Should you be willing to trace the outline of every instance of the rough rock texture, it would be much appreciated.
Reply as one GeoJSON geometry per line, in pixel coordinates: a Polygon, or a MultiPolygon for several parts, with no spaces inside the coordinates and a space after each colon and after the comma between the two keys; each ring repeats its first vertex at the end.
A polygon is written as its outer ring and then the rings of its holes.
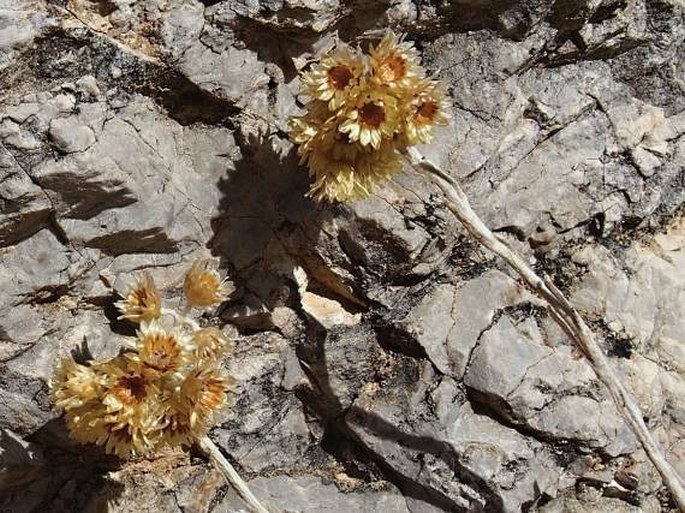
{"type": "Polygon", "coordinates": [[[316,205],[304,197],[309,182],[285,133],[287,116],[298,113],[297,74],[318,51],[326,51],[336,39],[365,41],[387,25],[409,34],[449,91],[453,120],[423,152],[457,176],[485,221],[541,271],[552,275],[591,322],[613,365],[640,402],[647,422],[675,466],[685,475],[685,220],[685,6],[678,0],[437,1],[299,0],[0,0],[0,511],[233,512],[244,506],[200,454],[173,452],[152,461],[119,462],[96,448],[74,446],[50,404],[47,383],[56,359],[71,355],[112,356],[133,327],[116,320],[116,290],[138,271],[148,269],[173,298],[190,261],[211,251],[238,287],[228,303],[203,318],[236,336],[238,351],[226,365],[237,379],[236,404],[222,415],[212,436],[273,512],[653,512],[673,510],[671,499],[592,371],[535,299],[492,257],[470,242],[444,207],[439,194],[416,175],[406,172],[365,200],[349,205],[316,205]]]}

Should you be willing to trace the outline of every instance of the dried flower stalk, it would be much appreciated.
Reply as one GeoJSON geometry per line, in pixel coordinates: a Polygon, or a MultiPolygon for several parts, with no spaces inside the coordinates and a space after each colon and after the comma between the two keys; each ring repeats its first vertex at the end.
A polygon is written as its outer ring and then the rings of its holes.
{"type": "Polygon", "coordinates": [[[198,445],[209,457],[224,475],[227,480],[231,483],[241,497],[251,509],[255,513],[270,513],[266,508],[262,506],[234,468],[223,455],[216,445],[206,436],[198,438],[198,445]]]}
{"type": "Polygon", "coordinates": [[[642,413],[595,341],[592,333],[578,312],[549,279],[539,278],[526,262],[493,234],[471,208],[467,198],[457,182],[420,154],[412,145],[431,142],[433,126],[445,123],[448,118],[443,94],[437,81],[429,79],[421,67],[418,54],[411,44],[387,31],[379,45],[371,48],[368,57],[344,44],[314,65],[302,78],[303,89],[312,99],[306,106],[308,111],[305,116],[291,119],[291,137],[315,181],[309,193],[317,200],[347,201],[368,196],[372,187],[387,179],[402,167],[397,158],[399,154],[403,155],[417,172],[426,176],[441,189],[447,200],[448,207],[476,241],[502,258],[548,306],[549,313],[585,355],[600,380],[605,384],[614,402],[663,479],[681,510],[685,512],[685,493],[681,479],[666,459],[644,422],[642,413]]]}
{"type": "Polygon", "coordinates": [[[616,406],[637,438],[669,489],[680,510],[685,512],[685,493],[682,480],[673,467],[667,460],[643,420],[644,416],[636,402],[611,367],[608,360],[595,340],[592,332],[579,313],[553,283],[549,278],[540,278],[525,261],[494,235],[472,209],[465,194],[457,182],[414,148],[408,148],[406,152],[407,159],[415,170],[428,178],[441,189],[447,200],[446,205],[476,241],[500,257],[523,279],[530,289],[547,303],[550,314],[587,358],[595,373],[607,388],[616,406]]]}

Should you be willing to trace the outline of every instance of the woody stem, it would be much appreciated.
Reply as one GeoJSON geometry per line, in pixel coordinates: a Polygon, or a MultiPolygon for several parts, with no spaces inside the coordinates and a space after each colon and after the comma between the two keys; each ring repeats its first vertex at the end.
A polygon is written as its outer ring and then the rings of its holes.
{"type": "Polygon", "coordinates": [[[209,458],[249,507],[253,513],[269,513],[268,509],[261,505],[259,501],[251,491],[245,482],[231,464],[224,456],[216,445],[207,435],[197,438],[198,445],[201,449],[209,458]]]}
{"type": "Polygon", "coordinates": [[[595,340],[594,335],[579,313],[548,277],[539,277],[528,264],[508,246],[498,239],[472,209],[466,196],[457,181],[443,171],[414,148],[410,148],[405,151],[405,156],[416,171],[428,177],[445,194],[446,205],[475,240],[504,260],[525,282],[532,291],[545,301],[552,318],[557,322],[576,345],[583,352],[598,378],[604,383],[617,408],[633,432],[670,491],[680,510],[685,512],[685,492],[682,479],[667,460],[644,422],[644,417],[635,400],[625,387],[595,340]]]}

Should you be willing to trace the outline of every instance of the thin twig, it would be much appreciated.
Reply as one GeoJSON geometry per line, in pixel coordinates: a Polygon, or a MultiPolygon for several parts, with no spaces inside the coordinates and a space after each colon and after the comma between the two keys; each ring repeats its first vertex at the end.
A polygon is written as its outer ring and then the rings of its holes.
{"type": "Polygon", "coordinates": [[[209,437],[205,435],[197,439],[199,446],[222,473],[227,480],[249,507],[253,513],[270,513],[258,500],[250,490],[245,482],[230,463],[223,455],[219,449],[209,437]]]}
{"type": "Polygon", "coordinates": [[[485,247],[503,259],[526,283],[530,289],[546,301],[552,317],[563,329],[585,355],[598,377],[607,388],[616,406],[637,438],[669,489],[680,510],[685,512],[685,492],[682,479],[667,460],[644,422],[642,412],[635,401],[611,367],[607,359],[595,340],[592,332],[574,307],[550,280],[539,277],[523,259],[496,237],[472,209],[466,196],[458,183],[414,148],[409,148],[406,152],[406,156],[414,169],[430,178],[443,192],[447,200],[447,206],[463,225],[472,237],[485,247]]]}

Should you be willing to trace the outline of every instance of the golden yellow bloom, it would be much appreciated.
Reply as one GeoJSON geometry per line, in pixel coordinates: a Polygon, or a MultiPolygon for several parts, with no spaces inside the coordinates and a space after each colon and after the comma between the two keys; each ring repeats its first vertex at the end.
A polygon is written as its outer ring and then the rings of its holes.
{"type": "Polygon", "coordinates": [[[345,115],[345,120],[340,124],[339,131],[347,134],[351,141],[358,141],[363,146],[371,146],[375,149],[379,148],[382,141],[392,139],[398,122],[398,103],[396,98],[381,88],[373,88],[367,87],[351,101],[345,115]]]}
{"type": "Polygon", "coordinates": [[[320,125],[314,121],[314,115],[308,114],[301,117],[294,117],[289,120],[290,137],[295,143],[299,145],[299,154],[303,155],[307,153],[311,144],[311,142],[320,132],[320,125]]]}
{"type": "Polygon", "coordinates": [[[388,30],[377,47],[371,46],[369,54],[373,77],[380,84],[394,88],[411,86],[414,81],[424,76],[424,72],[420,65],[420,57],[412,43],[402,41],[392,31],[388,30]]]}
{"type": "Polygon", "coordinates": [[[157,388],[150,377],[145,373],[143,364],[139,361],[123,355],[112,359],[99,365],[101,370],[106,376],[108,383],[102,402],[107,408],[108,412],[123,412],[127,415],[134,415],[133,411],[142,405],[146,406],[147,400],[158,392],[157,388]]]}
{"type": "Polygon", "coordinates": [[[212,327],[207,327],[195,331],[192,335],[193,342],[195,343],[195,358],[199,361],[204,362],[214,360],[218,360],[227,356],[233,352],[234,344],[220,329],[212,327]]]}
{"type": "Polygon", "coordinates": [[[345,142],[346,137],[340,138],[341,133],[331,137],[327,137],[327,142],[316,147],[308,158],[310,173],[315,179],[308,194],[316,200],[343,201],[358,199],[368,196],[375,187],[386,181],[395,173],[401,170],[403,162],[392,142],[386,141],[376,150],[369,148],[363,148],[357,143],[345,142]]]}
{"type": "Polygon", "coordinates": [[[190,305],[201,307],[208,307],[226,300],[230,292],[230,288],[226,280],[222,281],[217,271],[211,268],[211,261],[208,259],[199,259],[192,265],[191,269],[187,272],[184,283],[184,292],[187,300],[190,305]]]}
{"type": "Polygon", "coordinates": [[[104,431],[95,442],[100,445],[104,443],[106,452],[113,452],[122,457],[147,454],[153,450],[160,436],[162,411],[161,406],[161,394],[156,382],[144,372],[144,366],[136,360],[121,356],[102,364],[102,369],[106,374],[110,383],[102,399],[102,404],[106,410],[104,431]]]}
{"type": "Polygon", "coordinates": [[[446,125],[449,120],[446,103],[443,91],[436,82],[424,80],[408,103],[403,117],[404,121],[404,128],[403,135],[407,145],[431,142],[433,135],[433,127],[437,125],[446,125]]]}
{"type": "Polygon", "coordinates": [[[114,304],[122,314],[118,319],[127,319],[133,322],[139,323],[143,321],[149,321],[159,317],[161,309],[161,301],[159,292],[151,275],[147,272],[138,278],[136,285],[129,290],[125,299],[114,304]]]}
{"type": "Polygon", "coordinates": [[[340,44],[332,53],[324,57],[307,72],[303,74],[302,81],[305,92],[313,98],[327,102],[330,110],[336,110],[343,104],[349,94],[359,85],[359,81],[364,71],[364,59],[346,44],[340,44]]]}
{"type": "Polygon", "coordinates": [[[315,180],[310,188],[308,195],[317,201],[325,200],[334,201],[345,201],[353,198],[365,196],[368,193],[357,179],[355,173],[354,166],[347,163],[330,159],[325,154],[319,155],[315,154],[312,161],[318,164],[310,164],[310,174],[315,175],[315,180]]]}
{"type": "Polygon", "coordinates": [[[100,440],[106,440],[108,433],[108,424],[105,418],[107,414],[106,410],[100,401],[93,401],[78,407],[65,410],[65,422],[70,434],[71,438],[80,443],[96,443],[100,440]]]}
{"type": "Polygon", "coordinates": [[[164,413],[161,420],[162,430],[161,428],[160,444],[171,447],[182,445],[189,445],[193,443],[194,439],[194,435],[191,429],[187,408],[184,408],[181,402],[179,390],[174,390],[171,396],[166,399],[163,404],[163,409],[164,413]]]}
{"type": "Polygon", "coordinates": [[[161,427],[160,421],[161,415],[158,387],[144,374],[141,364],[135,360],[122,356],[92,365],[92,370],[98,381],[99,391],[86,402],[65,404],[65,421],[73,439],[82,443],[93,443],[104,445],[107,453],[114,453],[121,457],[147,454],[154,449],[159,439],[161,427]]]}
{"type": "Polygon", "coordinates": [[[161,431],[160,416],[154,417],[150,416],[120,421],[114,416],[105,417],[105,433],[94,442],[98,445],[105,445],[105,452],[115,454],[123,459],[134,456],[149,456],[160,446],[161,431]]]}
{"type": "Polygon", "coordinates": [[[390,179],[394,174],[402,170],[404,161],[401,156],[397,151],[393,142],[385,142],[375,151],[361,153],[356,161],[355,168],[358,180],[363,188],[366,192],[364,196],[368,195],[372,191],[378,186],[390,179]]]}
{"type": "Polygon", "coordinates": [[[191,429],[197,434],[203,434],[208,428],[214,414],[226,404],[230,388],[234,381],[217,368],[203,366],[196,368],[184,378],[180,388],[181,400],[188,414],[191,429]]]}
{"type": "Polygon", "coordinates": [[[61,360],[57,367],[50,384],[52,398],[57,407],[66,410],[80,407],[91,401],[96,400],[101,396],[103,389],[101,379],[91,367],[78,364],[68,357],[61,360]]]}
{"type": "Polygon", "coordinates": [[[307,155],[318,143],[322,137],[336,127],[335,115],[329,111],[326,103],[318,100],[314,100],[307,105],[307,112],[304,116],[298,117],[291,117],[289,120],[289,132],[290,136],[295,143],[299,145],[298,152],[303,158],[301,162],[302,164],[307,155]]]}
{"type": "Polygon", "coordinates": [[[141,324],[141,328],[137,333],[136,347],[140,360],[145,367],[163,374],[175,371],[184,363],[184,351],[190,347],[190,339],[179,330],[168,331],[156,322],[141,324]]]}
{"type": "MultiPolygon", "coordinates": [[[[212,327],[201,328],[183,313],[164,310],[165,316],[173,319],[174,327],[165,327],[158,318],[162,311],[157,290],[148,274],[141,277],[126,299],[117,304],[124,317],[140,323],[136,338],[129,338],[125,344],[128,350],[117,357],[85,366],[66,359],[58,363],[50,384],[52,398],[56,406],[64,411],[65,422],[72,438],[80,443],[94,443],[123,458],[148,455],[165,446],[189,445],[199,436],[206,434],[217,411],[227,403],[229,389],[233,381],[217,367],[218,362],[233,350],[233,343],[220,329],[212,327]]],[[[185,278],[184,289],[189,306],[207,306],[226,299],[229,286],[221,279],[209,260],[201,260],[194,263],[185,278]]]]}
{"type": "Polygon", "coordinates": [[[317,141],[310,154],[304,157],[309,166],[310,174],[315,180],[308,194],[318,201],[325,199],[336,201],[343,201],[343,198],[349,198],[364,192],[357,190],[359,186],[355,176],[355,164],[358,153],[363,150],[360,145],[349,141],[348,135],[332,130],[322,135],[317,141]]]}
{"type": "Polygon", "coordinates": [[[411,145],[430,142],[434,126],[445,124],[448,119],[448,110],[443,92],[434,81],[429,80],[420,64],[419,54],[412,44],[395,35],[392,31],[387,31],[377,46],[371,45],[368,56],[342,45],[340,52],[322,57],[302,79],[303,89],[314,99],[306,105],[306,115],[290,119],[290,137],[299,147],[300,163],[308,166],[310,175],[314,180],[308,195],[317,200],[347,201],[367,196],[375,186],[383,182],[402,168],[401,152],[411,145]]]}

